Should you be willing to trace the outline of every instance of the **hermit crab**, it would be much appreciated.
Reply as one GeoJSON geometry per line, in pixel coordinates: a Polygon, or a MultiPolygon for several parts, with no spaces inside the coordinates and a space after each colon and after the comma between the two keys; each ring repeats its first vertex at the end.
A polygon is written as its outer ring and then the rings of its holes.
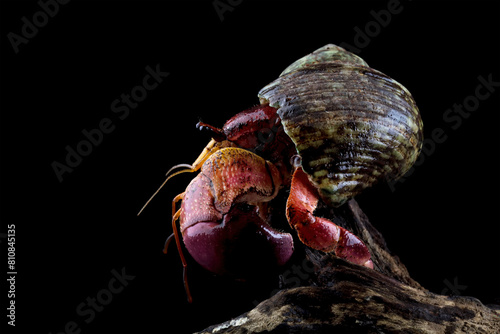
{"type": "Polygon", "coordinates": [[[188,297],[191,301],[186,275],[186,263],[176,222],[179,221],[180,231],[186,248],[196,262],[208,270],[221,275],[243,276],[256,263],[265,262],[278,266],[286,264],[295,249],[291,233],[273,228],[275,199],[280,192],[288,195],[284,213],[289,224],[304,244],[317,250],[328,252],[359,265],[373,268],[369,250],[357,236],[328,219],[317,215],[316,209],[320,203],[329,207],[338,207],[378,181],[396,179],[404,174],[416,160],[422,145],[422,121],[416,104],[406,88],[386,75],[369,67],[361,58],[333,44],[329,44],[296,61],[283,71],[277,79],[261,89],[258,95],[261,104],[238,113],[219,128],[200,122],[198,128],[212,132],[212,139],[192,165],[183,164],[172,167],[162,187],[171,177],[184,172],[199,172],[189,184],[184,192],[174,198],[172,206],[173,235],[168,239],[166,245],[175,238],[184,268],[184,282],[188,297]],[[176,204],[182,200],[179,210],[176,204]]]}

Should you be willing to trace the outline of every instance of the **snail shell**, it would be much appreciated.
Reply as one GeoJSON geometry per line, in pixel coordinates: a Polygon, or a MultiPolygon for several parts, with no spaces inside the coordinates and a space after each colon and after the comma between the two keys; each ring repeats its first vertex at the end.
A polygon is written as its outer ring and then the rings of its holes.
{"type": "Polygon", "coordinates": [[[262,103],[277,108],[285,131],[295,144],[298,153],[302,159],[302,166],[312,182],[319,188],[322,199],[334,206],[339,206],[366,188],[371,186],[381,179],[396,179],[405,174],[414,163],[421,149],[423,136],[422,132],[423,124],[417,107],[411,95],[406,88],[386,75],[369,67],[367,63],[359,57],[334,44],[329,44],[298,60],[284,70],[277,79],[262,89],[258,95],[262,103]]]}

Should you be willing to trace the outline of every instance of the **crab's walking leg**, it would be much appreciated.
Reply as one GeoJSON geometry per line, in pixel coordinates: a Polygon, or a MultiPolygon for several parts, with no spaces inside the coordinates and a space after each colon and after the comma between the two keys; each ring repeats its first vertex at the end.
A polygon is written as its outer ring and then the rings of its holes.
{"type": "Polygon", "coordinates": [[[292,228],[296,230],[301,241],[310,247],[325,252],[333,252],[339,257],[354,263],[368,267],[373,269],[373,264],[370,258],[369,250],[359,238],[347,230],[335,224],[331,221],[325,218],[317,217],[313,215],[319,200],[319,195],[317,190],[311,183],[303,170],[300,166],[294,173],[291,186],[290,193],[287,203],[286,214],[288,220],[292,228]]]}
{"type": "MultiPolygon", "coordinates": [[[[189,287],[187,277],[187,262],[182,251],[181,243],[178,230],[176,224],[176,222],[179,218],[181,214],[181,209],[176,211],[176,203],[184,198],[185,193],[180,193],[182,194],[177,195],[172,202],[172,224],[173,232],[183,267],[183,277],[185,289],[187,296],[189,304],[192,302],[192,298],[189,287]]],[[[165,254],[171,238],[170,236],[167,240],[164,252],[165,254]]]]}

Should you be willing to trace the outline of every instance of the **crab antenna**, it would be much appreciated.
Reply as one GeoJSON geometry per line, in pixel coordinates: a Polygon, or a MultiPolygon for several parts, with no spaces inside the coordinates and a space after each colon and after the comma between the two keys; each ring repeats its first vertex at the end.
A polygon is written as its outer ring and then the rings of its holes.
{"type": "Polygon", "coordinates": [[[188,164],[180,164],[172,167],[166,174],[167,178],[165,180],[161,185],[155,192],[148,200],[140,210],[137,215],[138,217],[146,207],[151,201],[159,192],[162,188],[167,182],[168,180],[177,175],[182,173],[189,172],[193,172],[197,170],[192,166],[188,164]],[[186,169],[181,170],[174,173],[169,176],[170,172],[173,170],[181,167],[185,167],[186,169]]]}
{"type": "Polygon", "coordinates": [[[169,178],[184,172],[188,172],[193,171],[195,170],[194,166],[187,164],[180,164],[173,166],[165,175],[165,177],[169,178]],[[169,174],[175,169],[180,168],[183,167],[188,168],[181,171],[179,171],[169,176],[169,174]]]}
{"type": "Polygon", "coordinates": [[[158,193],[167,182],[171,178],[179,174],[189,172],[194,172],[200,169],[203,164],[213,152],[214,152],[219,148],[215,147],[217,142],[213,138],[207,145],[199,156],[192,165],[186,164],[179,164],[172,167],[166,174],[166,179],[156,191],[148,200],[140,210],[137,215],[138,217],[145,208],[158,193]],[[174,170],[178,168],[185,168],[174,173],[170,175],[169,174],[174,170]]]}

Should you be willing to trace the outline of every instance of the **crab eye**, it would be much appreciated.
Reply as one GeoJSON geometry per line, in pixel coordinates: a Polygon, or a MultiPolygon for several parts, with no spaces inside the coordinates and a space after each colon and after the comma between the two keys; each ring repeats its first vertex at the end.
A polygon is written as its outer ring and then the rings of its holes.
{"type": "Polygon", "coordinates": [[[290,164],[295,168],[301,167],[302,163],[302,159],[300,155],[293,155],[290,160],[290,164]]]}

